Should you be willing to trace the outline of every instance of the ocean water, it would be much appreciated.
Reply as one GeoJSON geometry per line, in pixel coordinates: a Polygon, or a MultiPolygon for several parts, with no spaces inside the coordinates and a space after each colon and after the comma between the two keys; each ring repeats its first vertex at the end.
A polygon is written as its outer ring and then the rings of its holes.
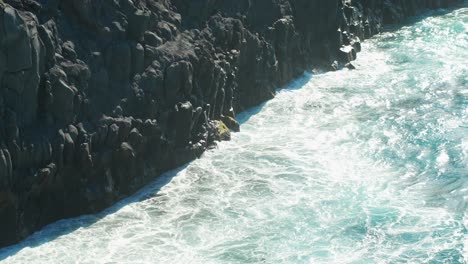
{"type": "Polygon", "coordinates": [[[243,132],[234,134],[232,141],[219,143],[218,147],[185,167],[166,174],[134,196],[127,199],[101,214],[85,216],[53,224],[17,245],[0,250],[0,263],[320,263],[468,263],[468,7],[448,12],[434,12],[432,17],[416,19],[409,24],[365,41],[354,71],[344,70],[338,72],[307,74],[279,92],[276,98],[239,116],[243,132]]]}

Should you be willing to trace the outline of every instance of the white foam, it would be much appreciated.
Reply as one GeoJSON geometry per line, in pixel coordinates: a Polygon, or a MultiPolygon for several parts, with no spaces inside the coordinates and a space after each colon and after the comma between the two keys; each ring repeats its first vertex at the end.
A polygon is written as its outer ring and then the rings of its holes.
{"type": "Polygon", "coordinates": [[[231,142],[224,142],[182,170],[169,173],[141,192],[102,214],[63,221],[50,226],[19,245],[0,252],[0,258],[10,255],[3,263],[410,263],[467,261],[467,209],[468,190],[466,168],[468,153],[466,133],[466,104],[459,107],[456,95],[465,93],[466,88],[457,86],[466,66],[462,62],[467,49],[440,48],[454,40],[465,41],[461,37],[448,34],[444,27],[462,19],[464,9],[445,16],[433,17],[399,31],[383,34],[362,44],[364,51],[355,63],[358,69],[304,76],[263,106],[256,115],[241,114],[243,132],[233,134],[231,142]],[[436,38],[437,46],[428,44],[436,38]]]}

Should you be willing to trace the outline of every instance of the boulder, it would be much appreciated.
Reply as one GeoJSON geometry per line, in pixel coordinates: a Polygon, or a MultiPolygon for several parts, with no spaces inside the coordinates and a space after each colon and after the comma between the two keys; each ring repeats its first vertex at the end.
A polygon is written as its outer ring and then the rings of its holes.
{"type": "Polygon", "coordinates": [[[75,46],[73,42],[71,41],[67,41],[62,44],[62,55],[66,58],[72,61],[74,61],[77,59],[77,55],[75,50],[75,46]]]}
{"type": "Polygon", "coordinates": [[[233,117],[227,116],[222,116],[221,120],[222,120],[225,125],[231,130],[235,132],[240,132],[240,125],[233,117]]]}
{"type": "Polygon", "coordinates": [[[156,97],[157,98],[162,98],[164,95],[164,79],[163,75],[161,71],[157,70],[150,66],[145,71],[142,75],[141,77],[140,86],[141,89],[156,97]]]}
{"type": "Polygon", "coordinates": [[[51,110],[54,117],[58,122],[64,124],[71,123],[74,119],[74,100],[76,92],[76,89],[70,86],[64,81],[64,80],[60,79],[55,82],[52,86],[53,101],[51,110]]]}
{"type": "Polygon", "coordinates": [[[129,15],[128,20],[129,20],[128,31],[127,31],[129,38],[133,39],[138,40],[142,38],[144,33],[148,27],[151,14],[152,13],[148,10],[142,10],[138,9],[140,10],[136,10],[133,14],[129,15]]]}
{"type": "Polygon", "coordinates": [[[79,148],[78,153],[78,162],[81,169],[87,173],[89,173],[89,170],[93,167],[93,163],[92,158],[90,151],[90,147],[88,143],[82,143],[79,148]]]}
{"type": "Polygon", "coordinates": [[[175,141],[176,146],[185,146],[188,142],[190,140],[191,132],[192,112],[193,108],[190,102],[181,103],[177,104],[174,115],[174,129],[176,134],[175,141]]]}
{"type": "Polygon", "coordinates": [[[165,84],[166,99],[170,102],[175,102],[180,94],[181,95],[190,96],[193,86],[193,68],[191,63],[186,61],[179,61],[171,64],[166,70],[165,80],[165,84]]]}
{"type": "Polygon", "coordinates": [[[130,132],[128,139],[129,144],[135,149],[138,150],[142,145],[144,141],[144,137],[142,136],[137,128],[133,128],[130,132]]]}
{"type": "MultiPolygon", "coordinates": [[[[55,42],[54,36],[48,24],[44,24],[46,25],[41,25],[37,28],[40,38],[44,45],[45,53],[45,59],[46,67],[52,67],[56,63],[55,58],[56,43],[55,42]]],[[[52,19],[50,23],[51,25],[52,23],[51,28],[52,27],[56,26],[52,19]]]]}
{"type": "Polygon", "coordinates": [[[116,175],[116,185],[118,186],[122,193],[126,193],[130,188],[131,183],[131,179],[136,176],[135,174],[136,155],[134,150],[132,146],[127,142],[123,142],[117,150],[114,155],[113,163],[114,173],[112,174],[116,175]]]}
{"type": "Polygon", "coordinates": [[[8,72],[17,72],[31,68],[33,63],[31,45],[29,31],[24,18],[17,10],[7,4],[3,10],[4,14],[2,23],[5,31],[5,39],[3,40],[7,57],[7,68],[8,72]]]}
{"type": "Polygon", "coordinates": [[[153,47],[157,47],[163,44],[163,41],[157,34],[150,31],[146,31],[144,35],[144,39],[145,43],[146,44],[153,47]]]}
{"type": "Polygon", "coordinates": [[[119,128],[118,137],[118,142],[122,142],[126,141],[130,132],[132,128],[132,124],[131,119],[125,118],[126,119],[117,120],[116,124],[117,124],[119,128]]]}
{"type": "Polygon", "coordinates": [[[69,133],[65,133],[65,140],[63,152],[63,161],[65,165],[71,165],[74,163],[75,149],[75,143],[69,133]]]}
{"type": "Polygon", "coordinates": [[[139,43],[134,44],[136,45],[132,45],[131,58],[132,56],[132,75],[134,75],[138,73],[141,73],[144,69],[144,50],[143,46],[139,43]]]}
{"type": "Polygon", "coordinates": [[[229,128],[221,121],[214,121],[214,123],[216,130],[216,140],[227,141],[231,139],[231,134],[229,128]]]}
{"type": "Polygon", "coordinates": [[[119,136],[118,138],[119,132],[119,127],[118,125],[114,123],[115,124],[110,125],[107,134],[106,141],[106,145],[111,147],[116,145],[118,142],[119,136]]]}
{"type": "Polygon", "coordinates": [[[346,62],[350,62],[356,59],[357,54],[355,50],[352,46],[344,46],[340,48],[339,53],[339,59],[343,62],[348,63],[346,62]]]}

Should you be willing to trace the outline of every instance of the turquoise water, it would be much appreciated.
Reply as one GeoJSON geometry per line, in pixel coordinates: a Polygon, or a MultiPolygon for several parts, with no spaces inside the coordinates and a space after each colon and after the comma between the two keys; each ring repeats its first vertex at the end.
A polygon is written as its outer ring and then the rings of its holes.
{"type": "Polygon", "coordinates": [[[239,115],[243,131],[233,135],[232,141],[220,143],[217,149],[208,152],[200,159],[177,171],[169,173],[137,194],[102,214],[86,216],[53,224],[20,244],[0,251],[1,263],[468,263],[468,7],[453,12],[424,19],[364,42],[363,50],[355,64],[358,70],[306,75],[278,93],[277,97],[261,107],[239,115]]]}

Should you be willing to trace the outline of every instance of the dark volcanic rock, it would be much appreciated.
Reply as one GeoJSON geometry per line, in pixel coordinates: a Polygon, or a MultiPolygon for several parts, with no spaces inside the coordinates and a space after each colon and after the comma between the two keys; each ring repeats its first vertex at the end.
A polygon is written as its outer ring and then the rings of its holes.
{"type": "Polygon", "coordinates": [[[326,69],[355,68],[350,62],[355,59],[361,48],[360,41],[379,32],[384,24],[397,23],[425,8],[439,8],[462,2],[458,0],[160,0],[0,0],[0,246],[11,244],[47,224],[59,219],[98,211],[131,193],[161,173],[198,157],[216,140],[229,140],[231,131],[239,131],[239,125],[234,118],[236,113],[273,97],[276,89],[309,69],[318,67],[326,69]]]}

